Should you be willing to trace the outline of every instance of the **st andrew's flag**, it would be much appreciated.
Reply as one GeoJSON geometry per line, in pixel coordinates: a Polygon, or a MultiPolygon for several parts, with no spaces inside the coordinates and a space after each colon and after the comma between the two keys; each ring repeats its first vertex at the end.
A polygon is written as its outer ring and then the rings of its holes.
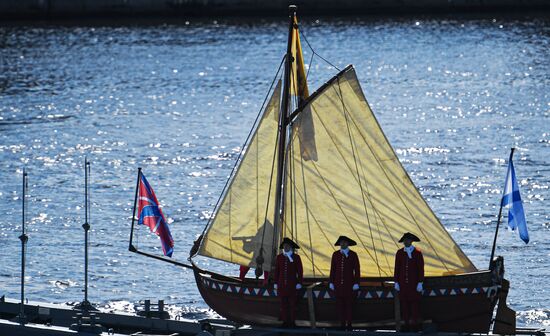
{"type": "Polygon", "coordinates": [[[529,237],[522,202],[520,195],[519,188],[516,178],[515,171],[513,164],[512,157],[510,157],[504,191],[501,206],[504,207],[508,207],[508,226],[513,232],[517,228],[521,239],[527,244],[529,241],[529,237]]]}
{"type": "Polygon", "coordinates": [[[173,252],[174,241],[171,235],[169,227],[164,217],[154,192],[143,174],[140,174],[139,186],[138,219],[138,223],[148,226],[152,232],[159,236],[161,241],[163,252],[165,256],[171,257],[173,252]]]}

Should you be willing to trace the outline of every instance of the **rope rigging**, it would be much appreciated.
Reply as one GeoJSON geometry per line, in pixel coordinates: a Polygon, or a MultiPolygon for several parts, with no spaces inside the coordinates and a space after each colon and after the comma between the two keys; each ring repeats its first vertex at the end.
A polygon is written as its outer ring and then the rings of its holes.
{"type": "MultiPolygon", "coordinates": [[[[333,67],[338,71],[341,71],[341,69],[323,57],[315,51],[309,42],[303,31],[300,31],[300,34],[304,39],[310,50],[312,51],[313,55],[315,55],[317,56],[325,62],[333,67]]],[[[309,70],[308,68],[308,72],[309,74],[309,70]]],[[[311,69],[311,66],[310,67],[311,69]]]]}
{"type": "MultiPolygon", "coordinates": [[[[372,228],[367,209],[367,205],[364,192],[362,180],[359,172],[358,159],[355,148],[357,145],[354,141],[352,135],[350,127],[350,123],[347,117],[350,117],[345,104],[342,91],[340,84],[340,80],[338,80],[338,95],[342,104],[342,109],[343,113],[346,123],[346,127],[348,132],[348,136],[350,141],[350,146],[352,153],[354,162],[355,170],[357,174],[357,178],[361,193],[363,204],[364,209],[366,217],[366,221],[368,225],[371,238],[372,247],[374,251],[375,260],[377,265],[379,265],[378,255],[375,244],[374,240],[374,236],[372,232],[372,228]]],[[[378,267],[379,276],[381,276],[381,269],[382,268],[378,267]]],[[[359,240],[362,242],[362,239],[359,240]]],[[[366,249],[366,246],[363,247],[366,249]]]]}
{"type": "Polygon", "coordinates": [[[227,191],[227,187],[234,176],[235,171],[237,168],[239,163],[248,143],[256,128],[264,107],[267,102],[270,93],[279,76],[279,74],[286,57],[283,57],[281,61],[277,71],[272,81],[261,106],[258,112],[251,128],[244,142],[232,168],[228,178],[225,183],[219,196],[212,210],[211,215],[209,219],[207,224],[203,230],[199,238],[200,239],[204,234],[211,224],[214,217],[215,212],[218,208],[227,191]]]}

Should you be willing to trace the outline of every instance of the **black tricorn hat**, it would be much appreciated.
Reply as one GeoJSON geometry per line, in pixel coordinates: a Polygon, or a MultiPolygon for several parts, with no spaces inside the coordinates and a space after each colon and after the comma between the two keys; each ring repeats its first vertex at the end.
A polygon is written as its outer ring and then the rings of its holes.
{"type": "Polygon", "coordinates": [[[293,249],[299,249],[300,247],[293,241],[287,237],[284,237],[281,243],[279,248],[282,249],[285,243],[289,244],[293,249]]]}
{"type": "Polygon", "coordinates": [[[348,241],[348,245],[350,246],[354,246],[358,244],[352,239],[346,236],[340,236],[337,240],[335,244],[333,245],[338,246],[340,246],[340,242],[343,240],[344,240],[348,241]]]}
{"type": "Polygon", "coordinates": [[[420,239],[415,235],[409,232],[406,232],[401,238],[399,241],[400,243],[404,241],[405,239],[409,239],[414,242],[420,242],[420,239]]]}

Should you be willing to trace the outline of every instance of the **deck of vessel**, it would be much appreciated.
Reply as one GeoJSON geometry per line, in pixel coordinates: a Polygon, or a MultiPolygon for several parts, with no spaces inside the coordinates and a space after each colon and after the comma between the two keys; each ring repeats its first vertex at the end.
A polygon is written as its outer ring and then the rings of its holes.
{"type": "MultiPolygon", "coordinates": [[[[103,332],[99,333],[71,330],[70,326],[75,323],[77,315],[83,312],[68,305],[37,302],[28,302],[25,306],[25,313],[30,323],[22,324],[16,321],[20,310],[20,304],[17,300],[3,299],[0,302],[0,335],[31,336],[76,335],[80,336],[95,335],[138,335],[142,336],[147,335],[196,335],[201,329],[201,323],[208,322],[214,327],[215,335],[225,336],[232,335],[239,336],[300,335],[342,335],[385,336],[408,336],[419,335],[419,333],[375,330],[364,330],[344,331],[329,329],[320,329],[300,328],[294,329],[264,328],[245,326],[238,326],[226,320],[204,320],[200,321],[188,319],[165,319],[154,317],[145,317],[121,312],[110,313],[95,311],[98,321],[103,327],[103,332]]],[[[516,335],[529,335],[544,336],[550,334],[543,329],[518,328],[516,335]]],[[[420,333],[436,336],[462,336],[467,334],[461,333],[446,333],[431,331],[420,333]]]]}

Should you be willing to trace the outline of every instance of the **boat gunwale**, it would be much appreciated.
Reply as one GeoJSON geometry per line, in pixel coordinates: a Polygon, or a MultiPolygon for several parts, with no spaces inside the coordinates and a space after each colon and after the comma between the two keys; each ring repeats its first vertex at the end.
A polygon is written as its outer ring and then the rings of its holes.
{"type": "MultiPolygon", "coordinates": [[[[447,282],[451,285],[452,283],[471,279],[472,285],[481,283],[494,284],[492,277],[493,273],[491,270],[483,270],[479,271],[458,274],[437,276],[431,276],[425,277],[424,284],[431,287],[438,287],[447,282]]],[[[263,283],[264,279],[246,278],[242,280],[237,277],[224,275],[213,271],[205,270],[201,268],[192,261],[193,269],[195,272],[199,273],[200,277],[207,277],[217,282],[222,283],[241,285],[245,285],[263,288],[269,288],[273,286],[273,284],[264,285],[263,283]]],[[[364,285],[359,286],[364,288],[369,287],[393,287],[393,277],[360,277],[360,283],[380,283],[380,286],[364,285]]],[[[303,278],[303,287],[317,283],[327,283],[330,278],[303,278]]]]}

